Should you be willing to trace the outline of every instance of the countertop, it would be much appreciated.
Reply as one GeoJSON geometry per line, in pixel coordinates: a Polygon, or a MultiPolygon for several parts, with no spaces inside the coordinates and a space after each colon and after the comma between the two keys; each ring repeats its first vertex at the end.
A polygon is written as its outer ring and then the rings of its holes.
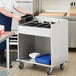
{"type": "Polygon", "coordinates": [[[66,16],[62,17],[56,16],[49,16],[53,18],[64,19],[68,19],[70,21],[76,21],[76,16],[66,16]]]}

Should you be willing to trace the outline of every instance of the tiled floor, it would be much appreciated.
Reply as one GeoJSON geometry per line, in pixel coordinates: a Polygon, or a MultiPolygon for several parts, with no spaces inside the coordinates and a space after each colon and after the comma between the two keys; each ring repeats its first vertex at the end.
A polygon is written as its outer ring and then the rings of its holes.
{"type": "MultiPolygon", "coordinates": [[[[40,66],[34,66],[29,64],[25,64],[25,65],[24,69],[20,70],[18,67],[19,63],[17,62],[13,62],[13,68],[10,69],[10,76],[48,76],[47,73],[46,68],[47,70],[47,68],[40,66]]],[[[60,70],[59,66],[55,67],[53,71],[51,76],[76,76],[76,51],[74,52],[71,51],[69,54],[69,61],[65,64],[65,68],[62,72],[62,70],[60,70]]]]}
{"type": "MultiPolygon", "coordinates": [[[[17,67],[19,66],[19,62],[12,62],[13,68],[10,69],[10,76],[48,76],[47,73],[47,69],[46,71],[47,68],[40,66],[36,66],[28,64],[25,63],[25,65],[24,69],[21,70],[17,67]]],[[[55,67],[53,71],[51,76],[76,76],[76,51],[73,52],[72,50],[70,53],[69,51],[69,60],[65,65],[65,67],[63,71],[61,70],[60,70],[59,66],[55,67]]],[[[6,70],[6,68],[2,67],[0,67],[0,70],[6,70]]],[[[2,74],[2,76],[3,76],[3,75],[2,74]]]]}

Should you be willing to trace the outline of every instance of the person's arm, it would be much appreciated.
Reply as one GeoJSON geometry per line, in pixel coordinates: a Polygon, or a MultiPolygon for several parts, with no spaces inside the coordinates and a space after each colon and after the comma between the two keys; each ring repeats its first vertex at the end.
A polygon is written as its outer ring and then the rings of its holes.
{"type": "Polygon", "coordinates": [[[8,11],[3,7],[0,7],[0,13],[4,14],[5,16],[12,17],[13,19],[13,14],[8,11]]]}
{"type": "Polygon", "coordinates": [[[26,11],[21,7],[17,6],[19,7],[15,7],[14,9],[19,12],[25,14],[30,14],[30,13],[26,11]]]}
{"type": "Polygon", "coordinates": [[[0,7],[0,13],[4,14],[6,16],[11,17],[17,20],[21,20],[21,17],[10,12],[3,7],[0,7]]]}

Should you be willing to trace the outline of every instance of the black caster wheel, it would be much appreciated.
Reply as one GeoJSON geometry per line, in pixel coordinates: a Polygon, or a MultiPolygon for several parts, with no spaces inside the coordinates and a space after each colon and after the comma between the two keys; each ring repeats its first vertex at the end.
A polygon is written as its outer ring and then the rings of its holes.
{"type": "Polygon", "coordinates": [[[33,67],[37,67],[37,65],[35,64],[33,64],[33,67]]]}
{"type": "Polygon", "coordinates": [[[33,66],[38,66],[35,64],[33,64],[33,66]]]}
{"type": "Polygon", "coordinates": [[[10,61],[9,68],[12,68],[13,67],[11,63],[10,61]]]}
{"type": "Polygon", "coordinates": [[[13,68],[13,66],[11,65],[8,67],[13,68]]]}
{"type": "Polygon", "coordinates": [[[52,68],[48,68],[47,70],[47,74],[50,75],[52,74],[52,68]]]}
{"type": "Polygon", "coordinates": [[[64,70],[64,64],[60,64],[60,69],[63,70],[64,70]]]}
{"type": "Polygon", "coordinates": [[[24,68],[24,64],[21,62],[20,61],[19,68],[19,69],[23,69],[24,68]]]}

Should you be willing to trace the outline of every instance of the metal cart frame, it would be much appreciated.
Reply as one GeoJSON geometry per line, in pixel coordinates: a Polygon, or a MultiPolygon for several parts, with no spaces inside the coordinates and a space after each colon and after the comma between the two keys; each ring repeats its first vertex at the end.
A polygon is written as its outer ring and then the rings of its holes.
{"type": "MultiPolygon", "coordinates": [[[[19,68],[22,69],[23,69],[24,65],[23,63],[25,62],[27,63],[39,65],[43,66],[48,67],[47,73],[50,74],[52,73],[53,67],[58,66],[56,65],[60,65],[60,69],[63,70],[64,68],[64,64],[68,59],[68,20],[62,19],[55,19],[58,20],[55,24],[49,25],[52,27],[50,28],[44,28],[36,27],[24,26],[20,25],[18,28],[19,42],[18,53],[18,57],[17,61],[21,61],[20,62],[19,68]],[[28,59],[29,53],[34,52],[35,49],[36,52],[40,52],[41,54],[48,53],[48,52],[51,53],[51,65],[42,64],[40,63],[36,63],[34,60],[28,59]]],[[[52,18],[47,18],[48,17],[44,18],[41,20],[46,21],[48,19],[48,20],[52,20],[52,18]]]]}
{"type": "Polygon", "coordinates": [[[6,40],[7,46],[6,45],[6,50],[7,52],[6,51],[7,63],[7,76],[9,76],[9,68],[10,64],[9,57],[9,37],[15,33],[13,32],[5,32],[4,34],[0,36],[0,43],[6,40]]]}

